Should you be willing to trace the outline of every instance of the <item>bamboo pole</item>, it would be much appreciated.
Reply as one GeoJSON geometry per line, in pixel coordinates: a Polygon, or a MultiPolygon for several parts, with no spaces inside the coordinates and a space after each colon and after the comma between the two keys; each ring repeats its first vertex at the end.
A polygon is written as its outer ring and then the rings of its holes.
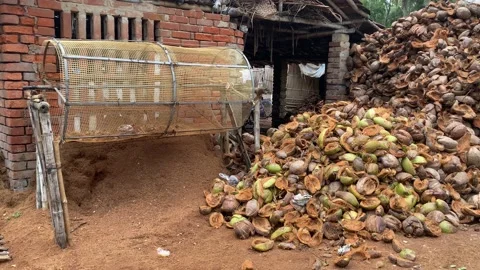
{"type": "Polygon", "coordinates": [[[64,215],[61,198],[56,164],[55,160],[53,136],[52,132],[49,112],[44,113],[38,113],[39,117],[42,136],[44,152],[45,164],[48,186],[48,192],[50,196],[50,208],[55,234],[55,242],[62,248],[66,248],[68,244],[64,215]]]}
{"type": "Polygon", "coordinates": [[[67,237],[67,242],[70,243],[70,223],[68,207],[68,203],[65,191],[61,162],[60,149],[59,141],[55,139],[54,144],[54,148],[55,158],[57,169],[58,178],[61,200],[62,198],[62,204],[64,213],[65,229],[67,237]]]}
{"type": "Polygon", "coordinates": [[[256,97],[254,111],[254,133],[255,151],[261,150],[260,149],[260,104],[262,101],[262,95],[264,90],[262,88],[258,88],[256,91],[256,97]]]}

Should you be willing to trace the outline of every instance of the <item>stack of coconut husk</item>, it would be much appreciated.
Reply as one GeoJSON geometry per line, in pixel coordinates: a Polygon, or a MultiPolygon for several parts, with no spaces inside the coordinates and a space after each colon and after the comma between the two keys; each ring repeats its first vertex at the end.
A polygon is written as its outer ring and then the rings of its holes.
{"type": "Polygon", "coordinates": [[[414,112],[422,110],[428,114],[427,125],[439,128],[442,132],[449,133],[454,129],[472,128],[476,135],[480,135],[480,93],[478,89],[480,81],[480,19],[480,5],[461,1],[456,4],[450,4],[441,1],[430,3],[427,7],[393,23],[391,29],[386,29],[365,37],[365,43],[353,45],[347,65],[350,71],[350,94],[360,105],[381,106],[386,103],[395,109],[397,115],[409,116],[414,112]]]}
{"type": "Polygon", "coordinates": [[[241,240],[255,235],[263,237],[253,239],[252,248],[259,251],[267,251],[274,248],[276,241],[278,248],[291,249],[301,246],[318,247],[324,238],[335,242],[339,245],[350,245],[353,249],[336,259],[337,266],[347,265],[351,258],[376,258],[379,253],[361,244],[367,239],[380,240],[393,243],[400,256],[392,255],[389,259],[396,264],[411,267],[412,252],[403,250],[395,239],[395,232],[417,237],[425,236],[438,237],[444,233],[455,233],[463,223],[476,222],[480,216],[480,187],[478,179],[480,172],[480,151],[479,140],[470,129],[457,127],[446,133],[429,126],[429,112],[418,112],[407,117],[397,113],[391,108],[379,107],[367,109],[360,107],[357,103],[340,102],[324,105],[319,113],[305,113],[297,115],[292,122],[280,126],[278,130],[270,130],[268,136],[262,136],[261,151],[256,154],[253,167],[235,187],[220,179],[215,179],[212,189],[205,191],[205,205],[200,206],[200,212],[208,216],[211,226],[218,228],[225,224],[232,229],[241,240]]]}
{"type": "Polygon", "coordinates": [[[5,241],[3,236],[1,234],[0,237],[0,263],[2,262],[6,262],[12,260],[12,259],[9,252],[7,247],[3,246],[5,245],[5,241]]]}

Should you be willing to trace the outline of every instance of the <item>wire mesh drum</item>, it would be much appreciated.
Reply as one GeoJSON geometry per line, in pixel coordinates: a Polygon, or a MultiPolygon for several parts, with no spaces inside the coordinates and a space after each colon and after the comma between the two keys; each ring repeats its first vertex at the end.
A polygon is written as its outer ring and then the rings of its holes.
{"type": "Polygon", "coordinates": [[[129,137],[153,135],[185,135],[220,132],[240,128],[248,117],[254,96],[252,71],[248,61],[241,51],[230,48],[186,48],[166,46],[158,43],[140,42],[59,40],[45,40],[42,73],[43,80],[55,87],[58,97],[50,97],[49,102],[58,98],[58,105],[52,106],[50,110],[54,134],[64,141],[80,140],[85,141],[114,140],[129,137]],[[51,68],[50,62],[57,62],[56,70],[51,68]],[[54,57],[54,61],[49,61],[49,57],[54,57]]]}

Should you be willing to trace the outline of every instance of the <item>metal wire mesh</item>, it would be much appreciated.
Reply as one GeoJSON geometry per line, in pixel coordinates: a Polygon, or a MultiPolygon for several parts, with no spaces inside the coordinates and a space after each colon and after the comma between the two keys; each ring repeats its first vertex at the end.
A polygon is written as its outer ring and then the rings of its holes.
{"type": "Polygon", "coordinates": [[[44,61],[43,78],[60,77],[59,81],[48,81],[58,88],[58,106],[52,106],[51,115],[55,134],[65,140],[113,140],[125,137],[153,135],[180,135],[219,132],[241,127],[249,115],[253,98],[253,82],[252,72],[248,61],[240,51],[230,48],[186,48],[166,46],[156,43],[139,42],[59,40],[53,39],[44,42],[45,56],[51,47],[55,48],[59,76],[46,75],[47,65],[44,61]]]}

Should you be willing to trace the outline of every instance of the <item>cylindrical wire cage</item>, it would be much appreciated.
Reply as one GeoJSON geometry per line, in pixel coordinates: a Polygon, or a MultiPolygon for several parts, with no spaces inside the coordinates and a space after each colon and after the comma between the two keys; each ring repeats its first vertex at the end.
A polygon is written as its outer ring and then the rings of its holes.
{"type": "Polygon", "coordinates": [[[44,80],[55,88],[58,97],[49,97],[51,106],[50,111],[54,135],[65,141],[79,140],[84,141],[100,141],[151,135],[186,135],[221,132],[240,128],[248,117],[251,110],[254,93],[252,70],[248,61],[241,51],[231,48],[186,48],[167,46],[157,43],[143,42],[63,40],[53,39],[46,41],[41,75],[44,80]],[[51,63],[50,54],[54,54],[58,70],[52,70],[51,63]],[[58,99],[58,104],[52,104],[53,99],[58,99]]]}

